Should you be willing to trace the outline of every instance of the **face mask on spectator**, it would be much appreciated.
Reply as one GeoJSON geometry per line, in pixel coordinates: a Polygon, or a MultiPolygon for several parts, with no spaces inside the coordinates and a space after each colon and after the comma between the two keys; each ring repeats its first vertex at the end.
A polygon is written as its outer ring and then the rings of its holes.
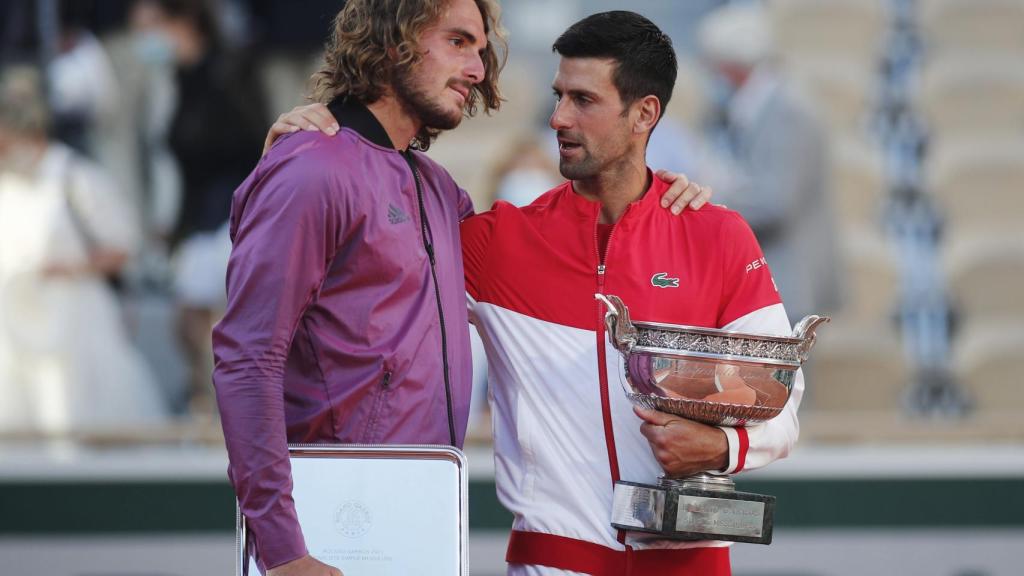
{"type": "Polygon", "coordinates": [[[173,41],[164,33],[153,31],[145,31],[136,34],[134,42],[135,53],[142,62],[153,65],[165,65],[174,61],[175,55],[175,51],[173,41]]]}
{"type": "Polygon", "coordinates": [[[498,185],[497,199],[507,201],[517,206],[523,206],[527,205],[537,198],[543,192],[552,188],[558,184],[558,180],[550,172],[535,168],[520,168],[507,173],[498,185]]]}

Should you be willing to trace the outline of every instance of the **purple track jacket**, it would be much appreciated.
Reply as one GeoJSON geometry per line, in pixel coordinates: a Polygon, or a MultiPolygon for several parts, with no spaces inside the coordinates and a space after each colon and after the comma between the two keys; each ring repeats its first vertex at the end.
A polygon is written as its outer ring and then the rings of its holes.
{"type": "Polygon", "coordinates": [[[215,359],[214,380],[230,462],[228,473],[253,536],[254,553],[267,570],[307,554],[292,500],[287,443],[382,443],[451,444],[462,445],[468,416],[471,382],[470,350],[459,229],[459,221],[473,213],[470,199],[445,170],[421,153],[396,151],[382,126],[365,106],[337,100],[330,106],[343,128],[335,137],[303,131],[281,138],[234,193],[231,220],[232,251],[227,273],[228,307],[213,336],[215,359]]]}

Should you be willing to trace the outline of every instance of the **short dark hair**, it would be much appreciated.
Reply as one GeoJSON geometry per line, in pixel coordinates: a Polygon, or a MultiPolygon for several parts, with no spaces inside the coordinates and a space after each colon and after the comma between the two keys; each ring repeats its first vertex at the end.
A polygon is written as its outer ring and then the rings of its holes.
{"type": "Polygon", "coordinates": [[[552,49],[562,57],[575,58],[609,58],[617,62],[612,79],[621,99],[626,106],[647,95],[654,95],[660,100],[662,115],[672,94],[677,75],[677,61],[671,39],[647,18],[631,11],[609,11],[588,16],[569,27],[554,43],[552,49]]]}

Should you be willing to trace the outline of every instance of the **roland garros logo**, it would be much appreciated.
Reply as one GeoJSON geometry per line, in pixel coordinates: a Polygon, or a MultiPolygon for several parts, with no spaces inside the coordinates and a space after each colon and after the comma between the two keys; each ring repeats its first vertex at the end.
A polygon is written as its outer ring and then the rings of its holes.
{"type": "Polygon", "coordinates": [[[339,534],[348,538],[358,538],[366,534],[372,526],[372,515],[369,509],[361,503],[356,501],[348,501],[338,507],[334,515],[334,525],[339,534]]]}

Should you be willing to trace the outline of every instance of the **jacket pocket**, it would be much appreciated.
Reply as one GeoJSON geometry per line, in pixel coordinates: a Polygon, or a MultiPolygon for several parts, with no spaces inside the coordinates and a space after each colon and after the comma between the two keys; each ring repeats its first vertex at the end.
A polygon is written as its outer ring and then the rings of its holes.
{"type": "Polygon", "coordinates": [[[383,429],[381,422],[389,405],[389,401],[391,388],[391,382],[393,375],[393,371],[386,367],[385,368],[373,392],[374,394],[373,402],[363,435],[362,443],[371,444],[377,444],[382,442],[382,433],[383,429]]]}

